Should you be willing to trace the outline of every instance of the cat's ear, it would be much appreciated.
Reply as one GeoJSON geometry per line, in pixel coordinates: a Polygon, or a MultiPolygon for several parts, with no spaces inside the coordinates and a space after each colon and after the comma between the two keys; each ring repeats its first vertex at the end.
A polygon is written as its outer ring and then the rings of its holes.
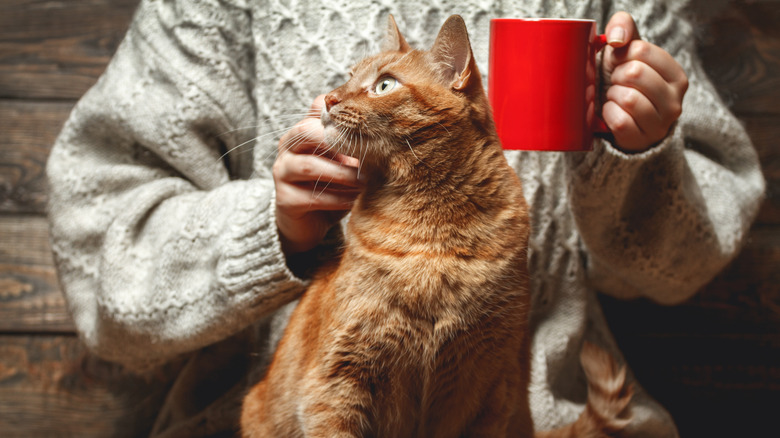
{"type": "Polygon", "coordinates": [[[407,52],[412,50],[409,45],[401,34],[391,13],[388,17],[387,31],[380,47],[382,51],[394,51],[407,52]]]}
{"type": "Polygon", "coordinates": [[[444,80],[451,84],[453,89],[462,90],[477,85],[481,86],[481,78],[471,48],[465,23],[459,15],[452,15],[446,21],[441,28],[430,52],[434,58],[434,62],[439,66],[440,72],[444,80]]]}

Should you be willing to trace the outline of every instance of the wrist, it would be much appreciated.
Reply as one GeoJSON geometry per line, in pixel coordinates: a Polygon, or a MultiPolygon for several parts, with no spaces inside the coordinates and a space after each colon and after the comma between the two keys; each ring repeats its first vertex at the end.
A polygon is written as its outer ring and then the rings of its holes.
{"type": "Polygon", "coordinates": [[[308,251],[315,246],[307,241],[300,239],[300,233],[296,233],[287,227],[287,223],[282,218],[282,214],[277,208],[276,216],[277,220],[276,221],[278,237],[281,245],[282,253],[287,257],[308,251]],[[293,237],[298,237],[297,239],[293,237]]]}

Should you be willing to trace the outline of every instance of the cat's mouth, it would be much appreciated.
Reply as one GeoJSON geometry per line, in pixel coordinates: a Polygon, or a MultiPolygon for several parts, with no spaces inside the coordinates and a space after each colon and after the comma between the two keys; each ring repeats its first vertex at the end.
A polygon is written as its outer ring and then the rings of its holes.
{"type": "Polygon", "coordinates": [[[324,128],[333,127],[345,132],[352,131],[356,132],[361,131],[362,126],[365,121],[363,117],[345,108],[334,108],[330,110],[323,109],[320,117],[324,128]]]}
{"type": "Polygon", "coordinates": [[[320,119],[322,124],[325,128],[327,128],[331,125],[333,125],[333,121],[330,115],[330,112],[324,108],[323,108],[320,115],[320,119]]]}
{"type": "Polygon", "coordinates": [[[325,142],[336,149],[340,152],[352,156],[356,153],[363,152],[371,137],[363,127],[364,120],[359,116],[351,113],[348,110],[332,108],[330,111],[323,109],[320,117],[325,133],[325,142]]]}
{"type": "Polygon", "coordinates": [[[332,108],[330,112],[322,111],[321,120],[324,130],[324,143],[331,151],[355,158],[359,161],[362,172],[369,174],[380,173],[382,168],[380,164],[385,156],[382,137],[372,133],[365,121],[358,116],[350,116],[347,111],[336,111],[332,108]]]}

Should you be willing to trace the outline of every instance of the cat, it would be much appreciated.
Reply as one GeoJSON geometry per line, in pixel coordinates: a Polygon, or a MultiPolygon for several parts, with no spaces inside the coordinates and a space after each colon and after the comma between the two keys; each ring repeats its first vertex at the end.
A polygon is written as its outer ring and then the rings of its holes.
{"type": "MultiPolygon", "coordinates": [[[[241,424],[243,437],[534,437],[528,397],[530,366],[528,239],[530,228],[528,210],[519,179],[504,158],[463,19],[455,14],[444,23],[430,51],[412,50],[390,16],[382,53],[357,63],[347,83],[326,95],[322,118],[327,142],[347,154],[346,147],[361,144],[361,165],[369,180],[350,213],[341,256],[321,268],[295,309],[264,378],[245,396],[241,424]]],[[[590,388],[588,405],[578,420],[565,428],[537,434],[541,437],[601,437],[627,426],[631,389],[625,385],[625,374],[604,351],[586,343],[581,354],[590,388]]]]}

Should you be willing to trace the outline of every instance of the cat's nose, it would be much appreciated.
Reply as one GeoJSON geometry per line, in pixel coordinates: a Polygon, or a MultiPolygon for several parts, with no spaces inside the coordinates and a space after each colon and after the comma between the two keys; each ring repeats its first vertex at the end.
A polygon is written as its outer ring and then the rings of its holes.
{"type": "Polygon", "coordinates": [[[330,111],[331,107],[339,103],[340,103],[341,99],[339,97],[336,93],[330,93],[326,95],[324,99],[325,103],[326,111],[330,111]]]}

